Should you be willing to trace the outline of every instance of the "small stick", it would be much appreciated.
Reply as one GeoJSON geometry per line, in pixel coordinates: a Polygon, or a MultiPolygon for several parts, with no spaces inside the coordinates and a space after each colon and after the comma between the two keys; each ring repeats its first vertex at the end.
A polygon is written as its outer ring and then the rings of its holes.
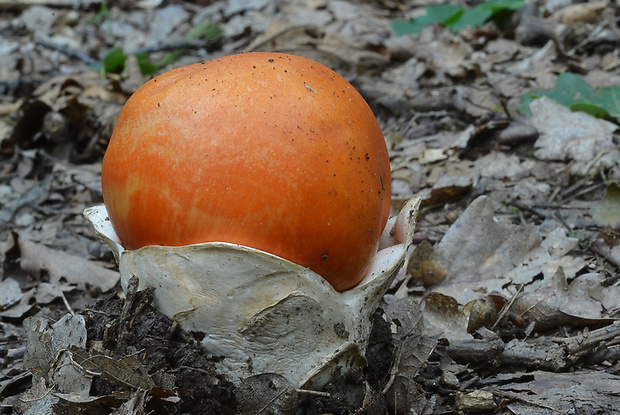
{"type": "Polygon", "coordinates": [[[306,394],[319,396],[327,398],[329,398],[331,397],[330,393],[326,392],[317,391],[302,389],[296,389],[298,393],[302,393],[306,394]]]}

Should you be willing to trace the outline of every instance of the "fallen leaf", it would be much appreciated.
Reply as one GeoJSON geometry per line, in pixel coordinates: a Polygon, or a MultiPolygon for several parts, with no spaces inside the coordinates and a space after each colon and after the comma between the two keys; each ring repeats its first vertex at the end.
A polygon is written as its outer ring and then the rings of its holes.
{"type": "Polygon", "coordinates": [[[19,301],[19,302],[4,310],[0,312],[0,316],[4,319],[13,319],[17,320],[22,319],[30,313],[32,309],[37,306],[33,300],[36,294],[36,288],[33,288],[23,293],[19,301]]]}
{"type": "Polygon", "coordinates": [[[620,405],[620,397],[617,392],[620,388],[620,376],[601,370],[582,370],[578,372],[557,373],[541,371],[535,371],[522,378],[509,383],[504,382],[486,389],[492,391],[497,390],[502,397],[507,392],[509,400],[506,404],[507,409],[516,414],[565,414],[577,412],[586,405],[592,413],[616,413],[620,405]]]}
{"type": "Polygon", "coordinates": [[[292,387],[285,377],[272,373],[266,373],[248,377],[242,380],[240,385],[235,391],[239,406],[238,407],[239,414],[244,415],[254,415],[260,412],[272,413],[276,413],[284,415],[292,415],[296,413],[298,402],[298,393],[296,389],[292,387]]]}
{"type": "Polygon", "coordinates": [[[19,283],[15,280],[11,278],[7,278],[7,279],[0,281],[0,312],[8,308],[14,304],[19,302],[23,295],[19,283]]]}
{"type": "Polygon", "coordinates": [[[519,315],[524,321],[524,326],[533,322],[538,331],[548,330],[562,326],[575,326],[579,327],[609,324],[614,320],[604,317],[604,311],[600,299],[593,298],[591,294],[596,296],[596,292],[590,292],[590,289],[603,289],[599,281],[592,285],[586,280],[581,280],[581,276],[574,280],[569,285],[561,267],[552,278],[544,280],[529,287],[527,292],[518,296],[512,307],[511,311],[519,315]]]}
{"type": "Polygon", "coordinates": [[[411,297],[407,297],[399,299],[393,296],[386,295],[384,307],[387,319],[396,327],[396,332],[392,335],[396,351],[394,361],[389,379],[383,390],[388,401],[388,407],[392,408],[393,413],[397,413],[396,409],[410,408],[412,413],[421,413],[427,402],[425,397],[414,380],[421,368],[426,365],[430,356],[436,348],[438,339],[441,334],[435,327],[425,322],[418,302],[411,297]]]}
{"type": "Polygon", "coordinates": [[[432,245],[427,241],[423,241],[418,245],[416,246],[411,256],[407,265],[407,272],[415,281],[420,281],[426,286],[431,286],[440,282],[446,277],[447,273],[440,256],[435,251],[432,245]]]}
{"type": "Polygon", "coordinates": [[[127,356],[117,359],[99,353],[95,353],[91,350],[88,351],[82,348],[73,347],[71,350],[76,362],[88,371],[100,374],[105,379],[110,381],[119,382],[132,388],[141,389],[150,389],[154,387],[155,383],[145,367],[135,355],[127,356]]]}
{"type": "Polygon", "coordinates": [[[443,284],[459,282],[482,282],[497,278],[501,278],[505,273],[521,263],[523,259],[531,250],[542,242],[541,237],[533,226],[519,226],[504,222],[495,219],[495,209],[492,200],[484,195],[474,200],[451,227],[435,249],[443,259],[448,275],[443,284]]]}
{"type": "Polygon", "coordinates": [[[562,8],[554,13],[551,18],[559,22],[566,24],[572,24],[580,22],[585,23],[594,23],[601,18],[607,7],[607,2],[586,2],[588,3],[571,4],[562,8]]]}
{"type": "Polygon", "coordinates": [[[535,144],[536,149],[535,156],[542,160],[564,160],[589,161],[595,158],[599,152],[614,147],[613,132],[619,127],[612,123],[592,116],[581,111],[573,112],[568,108],[546,97],[541,97],[531,103],[532,116],[531,121],[533,126],[541,133],[535,144]]]}
{"type": "Polygon", "coordinates": [[[424,304],[423,315],[425,327],[432,326],[434,330],[440,333],[439,337],[445,338],[449,341],[460,340],[469,340],[474,338],[468,333],[467,328],[469,324],[467,316],[462,312],[456,299],[452,297],[436,292],[431,292],[425,298],[423,304],[424,304]]]}
{"type": "Polygon", "coordinates": [[[62,297],[64,292],[69,292],[75,289],[73,285],[61,282],[53,284],[44,282],[40,282],[42,283],[37,284],[36,289],[35,300],[38,305],[43,305],[48,304],[52,302],[56,299],[62,297]]]}
{"type": "Polygon", "coordinates": [[[113,288],[121,278],[119,273],[96,265],[86,259],[67,254],[63,252],[54,250],[44,246],[27,240],[22,238],[18,238],[18,243],[21,255],[21,259],[20,263],[23,270],[38,276],[43,270],[49,274],[50,283],[54,284],[64,280],[71,284],[75,284],[81,290],[86,290],[88,287],[93,288],[99,288],[102,292],[106,292],[113,288]]]}
{"type": "Polygon", "coordinates": [[[595,204],[592,208],[592,215],[599,225],[605,226],[609,226],[617,230],[620,230],[620,187],[615,183],[610,183],[607,187],[606,194],[603,200],[595,204]]]}

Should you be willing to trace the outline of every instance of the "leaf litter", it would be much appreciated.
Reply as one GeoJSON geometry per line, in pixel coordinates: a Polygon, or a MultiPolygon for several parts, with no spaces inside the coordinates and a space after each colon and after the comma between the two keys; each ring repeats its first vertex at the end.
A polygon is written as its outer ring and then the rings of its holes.
{"type": "Polygon", "coordinates": [[[615,91],[620,83],[616,5],[609,3],[544,2],[544,8],[527,5],[502,25],[500,19],[454,32],[438,25],[423,26],[419,34],[394,35],[391,22],[421,15],[427,4],[414,0],[404,2],[304,1],[231,1],[164,4],[160,1],[102,3],[50,1],[0,2],[1,39],[0,100],[0,388],[2,413],[248,413],[358,413],[381,414],[474,412],[528,414],[567,413],[585,408],[598,413],[618,413],[620,310],[618,287],[620,263],[618,191],[620,176],[618,124],[569,109],[545,96],[530,103],[531,115],[518,111],[526,92],[552,91],[576,73],[584,78],[572,86],[594,92],[587,97],[591,110],[599,106],[616,116],[614,100],[596,101],[598,91],[615,91]],[[394,212],[413,194],[424,198],[415,247],[406,267],[380,305],[367,351],[368,368],[348,373],[321,391],[297,390],[276,374],[257,374],[236,387],[214,370],[213,356],[151,307],[149,291],[120,293],[113,257],[81,216],[82,209],[101,202],[100,161],[122,103],[145,81],[140,53],[147,51],[148,62],[167,68],[235,52],[262,50],[288,51],[319,60],[346,76],[369,102],[383,127],[392,161],[394,212]],[[190,32],[207,21],[220,27],[223,39],[188,42],[190,32]],[[116,46],[124,53],[114,72],[93,71],[116,46]]]}

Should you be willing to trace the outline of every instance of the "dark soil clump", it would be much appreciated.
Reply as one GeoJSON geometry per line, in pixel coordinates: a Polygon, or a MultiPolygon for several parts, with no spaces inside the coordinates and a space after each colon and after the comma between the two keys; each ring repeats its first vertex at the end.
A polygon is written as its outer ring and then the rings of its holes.
{"type": "MultiPolygon", "coordinates": [[[[135,357],[146,371],[145,375],[156,385],[147,392],[144,407],[152,414],[189,413],[229,414],[244,413],[238,410],[238,398],[247,401],[246,388],[238,388],[215,369],[213,357],[180,329],[174,323],[151,306],[152,290],[136,291],[134,287],[130,287],[125,299],[115,294],[101,299],[93,306],[84,311],[88,336],[88,349],[116,358],[135,357]],[[168,399],[171,395],[178,399],[168,399]]],[[[332,384],[327,385],[321,393],[315,394],[311,391],[301,391],[295,395],[297,415],[311,415],[328,413],[337,414],[350,414],[362,409],[369,414],[386,414],[386,405],[380,391],[388,376],[394,354],[394,348],[388,323],[382,317],[380,313],[376,313],[368,351],[368,366],[363,370],[354,370],[344,375],[332,384]]],[[[91,396],[103,396],[117,394],[121,392],[136,393],[135,386],[103,376],[95,377],[91,390],[91,396]]]]}
{"type": "MultiPolygon", "coordinates": [[[[147,405],[152,414],[186,413],[237,414],[234,393],[234,385],[216,371],[211,357],[198,345],[185,340],[172,321],[151,307],[152,293],[148,290],[138,292],[129,292],[125,301],[116,295],[106,297],[84,312],[88,334],[88,347],[101,347],[116,358],[129,355],[137,357],[147,370],[157,387],[176,392],[179,398],[178,402],[151,408],[147,405]]],[[[127,384],[117,383],[98,377],[93,384],[91,395],[98,396],[131,389],[127,384]]]]}

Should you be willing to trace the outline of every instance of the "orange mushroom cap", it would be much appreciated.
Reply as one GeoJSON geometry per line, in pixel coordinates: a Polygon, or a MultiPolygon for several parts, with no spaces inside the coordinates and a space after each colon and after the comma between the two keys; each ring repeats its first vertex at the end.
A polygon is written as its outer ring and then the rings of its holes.
{"type": "Polygon", "coordinates": [[[229,242],[262,250],[309,268],[323,277],[340,291],[353,287],[363,278],[388,218],[390,209],[390,167],[387,149],[380,127],[364,99],[344,78],[320,63],[298,56],[280,53],[256,52],[229,56],[172,70],[149,81],[131,96],[120,114],[102,164],[102,184],[104,200],[113,226],[125,248],[133,250],[149,245],[179,246],[207,242],[229,242]]]}

